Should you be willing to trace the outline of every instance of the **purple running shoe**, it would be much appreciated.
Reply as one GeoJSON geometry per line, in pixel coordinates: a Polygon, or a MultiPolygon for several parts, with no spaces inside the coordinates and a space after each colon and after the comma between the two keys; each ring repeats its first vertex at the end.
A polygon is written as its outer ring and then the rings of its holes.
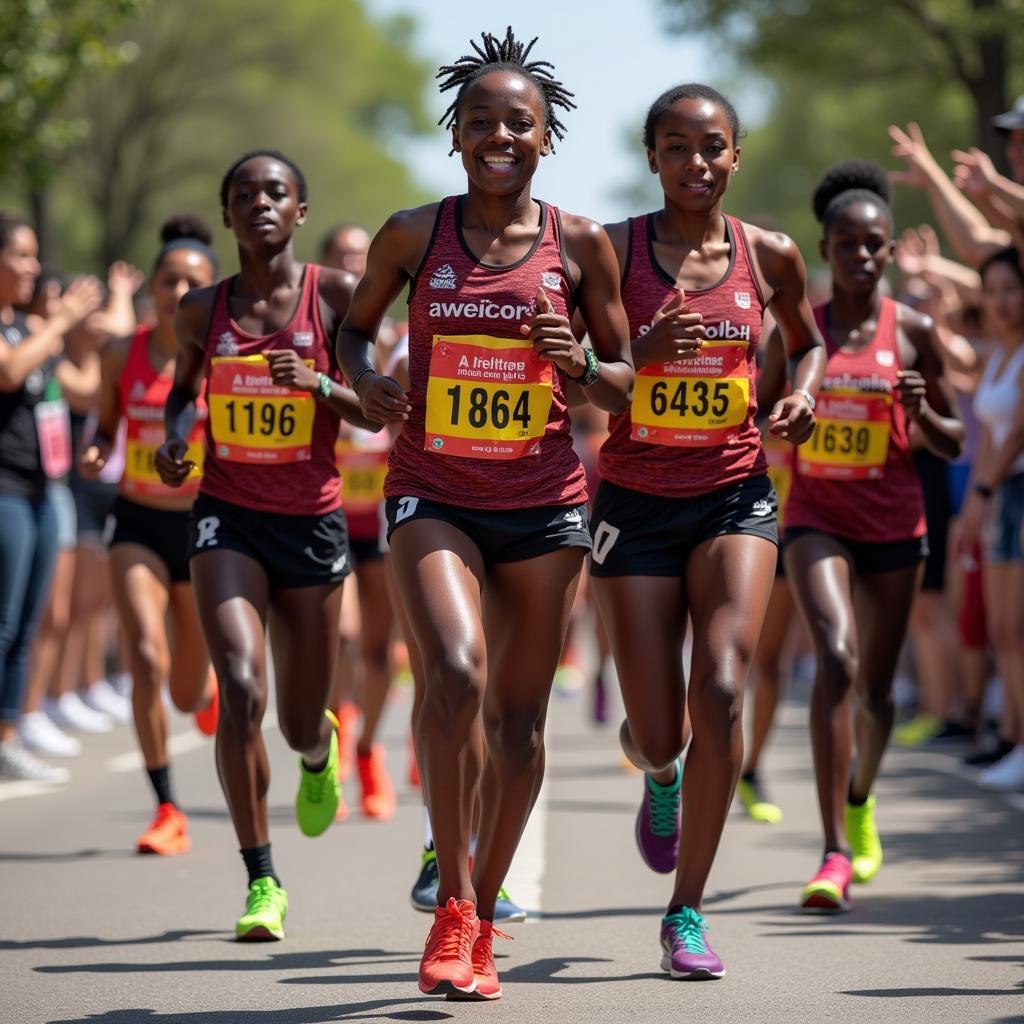
{"type": "Polygon", "coordinates": [[[725,973],[724,965],[709,943],[707,935],[708,928],[702,914],[689,907],[683,907],[681,911],[667,915],[662,919],[661,936],[662,955],[661,968],[671,974],[672,979],[685,980],[704,980],[721,978],[725,973]]]}
{"type": "Polygon", "coordinates": [[[676,868],[679,847],[682,768],[682,760],[676,759],[676,781],[666,786],[660,785],[644,774],[644,795],[636,820],[635,835],[641,857],[651,870],[664,874],[672,873],[676,868]]]}

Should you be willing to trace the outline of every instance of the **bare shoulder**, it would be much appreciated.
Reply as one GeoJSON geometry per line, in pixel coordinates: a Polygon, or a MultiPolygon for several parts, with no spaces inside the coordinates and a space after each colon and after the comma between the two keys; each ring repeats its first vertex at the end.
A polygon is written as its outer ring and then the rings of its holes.
{"type": "Polygon", "coordinates": [[[897,302],[896,307],[897,324],[911,339],[916,339],[922,336],[931,334],[935,327],[934,320],[929,316],[903,303],[897,302]]]}
{"type": "Polygon", "coordinates": [[[779,276],[784,277],[803,265],[802,256],[795,242],[786,234],[743,222],[743,228],[753,253],[765,277],[773,284],[772,277],[779,276]]]}
{"type": "Polygon", "coordinates": [[[134,340],[133,336],[113,338],[100,349],[100,360],[101,372],[106,376],[119,376],[125,365],[134,340]]]}
{"type": "Polygon", "coordinates": [[[594,220],[560,210],[559,214],[568,255],[577,262],[584,264],[592,260],[610,245],[604,226],[594,220]]]}
{"type": "Polygon", "coordinates": [[[358,279],[350,272],[335,268],[321,267],[319,278],[319,293],[321,298],[334,308],[346,307],[352,296],[358,283],[358,279]]]}
{"type": "Polygon", "coordinates": [[[615,251],[620,267],[625,267],[628,256],[630,233],[630,222],[627,220],[605,225],[605,230],[615,251]]]}
{"type": "Polygon", "coordinates": [[[180,300],[177,315],[191,325],[198,324],[208,321],[213,311],[220,287],[221,282],[211,285],[189,290],[180,300]]]}

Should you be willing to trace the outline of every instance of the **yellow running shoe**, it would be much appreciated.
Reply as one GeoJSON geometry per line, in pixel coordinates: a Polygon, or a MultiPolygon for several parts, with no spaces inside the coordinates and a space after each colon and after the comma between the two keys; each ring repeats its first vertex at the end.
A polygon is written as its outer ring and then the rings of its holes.
{"type": "Polygon", "coordinates": [[[876,797],[873,793],[862,806],[847,803],[845,810],[845,829],[851,852],[852,880],[856,883],[866,883],[877,874],[883,862],[883,851],[875,820],[876,797]]]}
{"type": "Polygon", "coordinates": [[[771,824],[778,824],[783,820],[783,814],[781,808],[765,799],[764,794],[761,789],[758,778],[754,776],[740,779],[738,783],[736,793],[745,810],[748,817],[755,821],[771,824]]]}
{"type": "Polygon", "coordinates": [[[924,713],[918,713],[911,720],[896,728],[893,732],[893,740],[896,745],[905,748],[915,748],[924,744],[942,731],[945,722],[940,717],[924,713]]]}
{"type": "Polygon", "coordinates": [[[303,759],[299,757],[300,781],[295,803],[296,819],[303,834],[312,837],[319,836],[334,822],[341,802],[342,791],[338,775],[338,763],[339,749],[337,733],[338,721],[331,711],[324,712],[334,727],[331,731],[327,761],[319,772],[312,772],[305,766],[303,759]]]}

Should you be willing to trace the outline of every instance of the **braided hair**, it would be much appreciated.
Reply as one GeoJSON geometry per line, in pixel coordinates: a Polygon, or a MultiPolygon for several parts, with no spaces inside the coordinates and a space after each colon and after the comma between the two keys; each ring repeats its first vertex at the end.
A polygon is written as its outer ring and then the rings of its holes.
{"type": "Polygon", "coordinates": [[[442,80],[439,88],[442,93],[458,87],[456,97],[437,123],[447,128],[458,126],[458,107],[467,87],[484,74],[494,71],[511,71],[526,77],[536,86],[542,97],[545,125],[560,141],[564,139],[565,126],[554,111],[555,106],[567,110],[576,108],[572,93],[553,76],[554,65],[547,61],[527,60],[538,37],[534,37],[527,45],[516,39],[509,25],[503,40],[487,32],[482,33],[480,42],[469,40],[476,55],[463,55],[453,64],[442,66],[435,77],[442,80]]]}

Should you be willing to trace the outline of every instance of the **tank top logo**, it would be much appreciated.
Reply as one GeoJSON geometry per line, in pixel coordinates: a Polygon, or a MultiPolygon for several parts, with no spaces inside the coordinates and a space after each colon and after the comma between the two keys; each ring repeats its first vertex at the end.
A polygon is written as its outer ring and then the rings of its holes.
{"type": "Polygon", "coordinates": [[[891,367],[895,365],[895,355],[892,351],[884,350],[878,350],[875,354],[876,363],[884,367],[891,367]]]}
{"type": "Polygon", "coordinates": [[[231,332],[223,332],[219,338],[216,348],[217,355],[228,356],[237,355],[239,350],[237,342],[234,336],[231,332]]]}
{"type": "Polygon", "coordinates": [[[429,282],[429,287],[433,289],[446,290],[456,290],[458,287],[458,281],[454,271],[451,265],[447,263],[433,272],[429,282]]]}
{"type": "Polygon", "coordinates": [[[429,307],[429,316],[439,318],[477,320],[481,319],[494,320],[521,321],[533,315],[535,311],[535,304],[532,300],[529,304],[515,303],[499,303],[486,299],[473,302],[432,302],[429,307]]]}
{"type": "Polygon", "coordinates": [[[546,289],[557,290],[561,290],[561,279],[560,275],[554,272],[543,272],[541,276],[542,283],[542,287],[546,289]]]}
{"type": "Polygon", "coordinates": [[[314,336],[312,332],[294,332],[292,340],[294,348],[309,348],[313,346],[314,336]]]}
{"type": "Polygon", "coordinates": [[[144,399],[146,394],[146,388],[141,380],[136,380],[132,386],[130,393],[130,400],[135,401],[140,401],[144,399]]]}
{"type": "Polygon", "coordinates": [[[749,310],[751,307],[751,297],[749,292],[745,291],[734,291],[734,297],[737,307],[744,310],[749,310]]]}

